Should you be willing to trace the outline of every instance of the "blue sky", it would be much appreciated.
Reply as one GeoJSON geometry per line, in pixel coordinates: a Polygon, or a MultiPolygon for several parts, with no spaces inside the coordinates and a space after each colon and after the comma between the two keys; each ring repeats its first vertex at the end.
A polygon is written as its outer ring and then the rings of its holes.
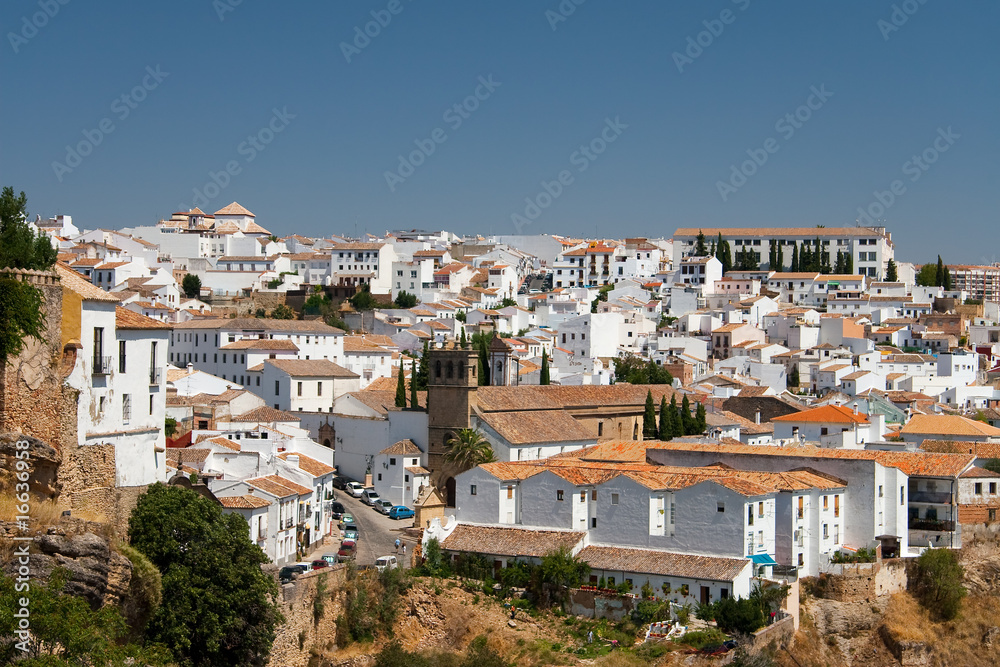
{"type": "Polygon", "coordinates": [[[481,233],[552,232],[584,236],[669,235],[679,226],[770,226],[853,225],[861,208],[884,219],[904,260],[995,261],[1000,251],[984,241],[996,227],[1000,133],[997,128],[1000,4],[981,0],[947,4],[941,0],[811,2],[750,0],[695,2],[572,0],[481,2],[390,0],[315,3],[191,0],[160,3],[10,0],[1,5],[0,183],[28,193],[31,214],[68,213],[79,226],[112,228],[148,224],[194,202],[210,213],[236,199],[256,213],[258,222],[279,234],[324,235],[416,227],[481,233]]]}

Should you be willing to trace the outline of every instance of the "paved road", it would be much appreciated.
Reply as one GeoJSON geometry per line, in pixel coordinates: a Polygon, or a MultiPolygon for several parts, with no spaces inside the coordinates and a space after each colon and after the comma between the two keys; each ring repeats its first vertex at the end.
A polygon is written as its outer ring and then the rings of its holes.
{"type": "MultiPolygon", "coordinates": [[[[391,519],[346,493],[338,490],[336,499],[343,504],[347,512],[353,515],[359,528],[360,538],[358,542],[357,565],[374,564],[375,559],[381,556],[396,554],[394,544],[397,537],[406,543],[407,555],[405,562],[400,552],[399,559],[401,567],[408,567],[409,561],[415,542],[408,538],[404,539],[403,531],[412,524],[412,519],[396,520],[391,519]]],[[[327,547],[326,553],[336,552],[336,546],[327,547]]]]}

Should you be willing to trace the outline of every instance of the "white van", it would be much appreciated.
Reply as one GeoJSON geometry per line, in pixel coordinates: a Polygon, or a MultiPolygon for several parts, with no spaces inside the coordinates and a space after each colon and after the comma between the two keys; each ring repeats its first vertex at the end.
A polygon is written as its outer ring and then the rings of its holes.
{"type": "Polygon", "coordinates": [[[397,557],[390,555],[378,558],[375,562],[375,567],[378,572],[382,572],[388,569],[394,569],[398,568],[397,557]]]}

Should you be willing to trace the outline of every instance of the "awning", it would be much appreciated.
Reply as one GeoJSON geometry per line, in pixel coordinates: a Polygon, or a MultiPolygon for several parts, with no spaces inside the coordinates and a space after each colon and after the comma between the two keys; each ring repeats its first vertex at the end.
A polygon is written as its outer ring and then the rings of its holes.
{"type": "Polygon", "coordinates": [[[768,554],[757,554],[750,557],[752,562],[758,565],[777,565],[776,561],[768,554]]]}

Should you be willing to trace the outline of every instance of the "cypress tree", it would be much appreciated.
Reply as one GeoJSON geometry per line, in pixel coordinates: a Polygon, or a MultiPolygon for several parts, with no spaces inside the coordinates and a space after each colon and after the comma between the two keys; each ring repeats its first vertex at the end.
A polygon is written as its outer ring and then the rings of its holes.
{"type": "Polygon", "coordinates": [[[547,350],[543,350],[542,361],[540,373],[540,385],[550,385],[550,374],[547,350]]]}
{"type": "Polygon", "coordinates": [[[807,242],[804,242],[799,256],[799,265],[800,271],[805,272],[811,271],[811,251],[807,242]]]}
{"type": "Polygon", "coordinates": [[[699,402],[696,408],[695,426],[698,434],[703,434],[707,428],[707,417],[705,408],[703,403],[699,402]]]}
{"type": "Polygon", "coordinates": [[[682,428],[685,435],[694,435],[695,424],[694,419],[691,414],[690,403],[687,395],[684,395],[682,401],[680,413],[681,411],[682,428]]]}
{"type": "Polygon", "coordinates": [[[898,282],[898,274],[896,265],[893,259],[890,259],[887,266],[886,281],[891,282],[898,282]]]}
{"type": "Polygon", "coordinates": [[[468,342],[464,325],[461,329],[461,334],[459,343],[462,349],[467,349],[468,342]]]}
{"type": "Polygon", "coordinates": [[[684,435],[683,428],[683,423],[676,400],[676,394],[671,396],[670,407],[671,416],[670,423],[672,429],[671,433],[674,437],[684,435]]]}
{"type": "Polygon", "coordinates": [[[792,365],[792,369],[788,376],[788,380],[787,384],[790,386],[798,387],[800,382],[799,370],[798,363],[792,365]]]}
{"type": "Polygon", "coordinates": [[[403,367],[401,363],[399,371],[396,390],[395,399],[395,407],[406,408],[406,393],[403,367]]]}
{"type": "Polygon", "coordinates": [[[777,266],[772,269],[776,271],[780,272],[784,271],[783,256],[783,246],[779,244],[777,247],[777,266]]]}
{"type": "Polygon", "coordinates": [[[944,286],[945,282],[943,281],[945,280],[944,276],[945,272],[943,263],[942,258],[938,254],[937,261],[935,284],[937,286],[944,286]]]}
{"type": "Polygon", "coordinates": [[[814,270],[818,272],[822,272],[824,265],[829,265],[828,255],[823,252],[821,241],[819,237],[816,237],[815,242],[814,261],[814,270]]]}
{"type": "Polygon", "coordinates": [[[429,376],[429,358],[428,343],[425,339],[423,346],[423,349],[419,365],[419,369],[414,379],[411,379],[411,384],[415,384],[418,390],[426,390],[427,388],[429,376]]]}
{"type": "Polygon", "coordinates": [[[670,423],[670,411],[667,404],[665,394],[661,396],[658,435],[658,440],[665,441],[672,439],[672,427],[670,423]]]}
{"type": "Polygon", "coordinates": [[[773,270],[777,262],[776,242],[772,239],[769,244],[769,258],[768,262],[770,270],[773,270]]]}
{"type": "Polygon", "coordinates": [[[850,275],[854,275],[853,257],[853,253],[849,252],[845,252],[845,274],[850,275]]]}
{"type": "Polygon", "coordinates": [[[695,252],[694,254],[699,257],[707,255],[706,242],[706,238],[703,232],[699,229],[699,233],[697,236],[695,252]]]}
{"type": "Polygon", "coordinates": [[[723,272],[724,274],[732,270],[733,264],[732,254],[730,245],[728,241],[724,241],[723,244],[722,257],[721,261],[723,265],[723,272]]]}
{"type": "Polygon", "coordinates": [[[792,272],[797,272],[800,270],[799,261],[798,245],[794,243],[793,248],[790,270],[792,272]]]}
{"type": "Polygon", "coordinates": [[[647,395],[645,405],[645,409],[643,417],[643,428],[642,426],[643,439],[655,439],[658,434],[656,419],[654,402],[651,394],[651,390],[647,390],[647,395]]]}
{"type": "Polygon", "coordinates": [[[417,409],[419,406],[417,398],[417,371],[416,360],[411,361],[410,401],[410,405],[411,409],[417,409]]]}
{"type": "Polygon", "coordinates": [[[490,386],[490,372],[488,355],[487,338],[485,335],[481,335],[479,341],[479,386],[490,386]]]}

